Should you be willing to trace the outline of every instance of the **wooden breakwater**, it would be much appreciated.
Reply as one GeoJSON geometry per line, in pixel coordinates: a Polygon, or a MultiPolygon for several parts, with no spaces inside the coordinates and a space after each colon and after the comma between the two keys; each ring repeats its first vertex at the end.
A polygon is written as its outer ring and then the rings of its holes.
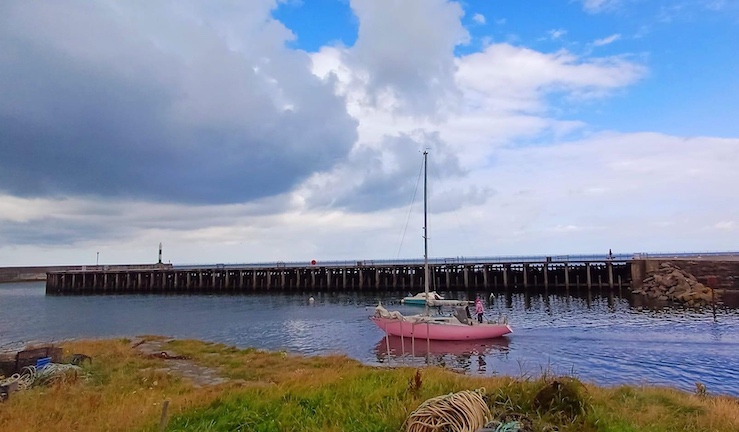
{"type": "MultiPolygon", "coordinates": [[[[89,269],[74,271],[57,271],[47,273],[46,293],[54,295],[77,294],[154,293],[173,293],[202,292],[215,293],[264,291],[351,290],[385,290],[422,291],[424,287],[424,266],[416,263],[377,264],[372,262],[361,261],[351,265],[322,266],[316,265],[290,266],[278,264],[271,266],[209,266],[144,269],[89,269]]],[[[631,280],[630,264],[625,260],[559,261],[549,259],[543,262],[519,262],[435,263],[430,265],[431,285],[434,290],[461,289],[481,289],[542,287],[547,288],[619,288],[629,285],[631,280]]]]}

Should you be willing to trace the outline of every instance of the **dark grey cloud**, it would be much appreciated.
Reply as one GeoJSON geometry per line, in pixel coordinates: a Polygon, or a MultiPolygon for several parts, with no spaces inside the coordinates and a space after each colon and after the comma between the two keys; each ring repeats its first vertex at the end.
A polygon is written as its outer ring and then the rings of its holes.
{"type": "Polygon", "coordinates": [[[51,216],[26,222],[4,221],[0,226],[0,239],[4,245],[67,246],[82,242],[98,239],[109,241],[124,240],[135,232],[135,228],[122,225],[107,224],[100,220],[95,219],[77,220],[62,219],[51,216]]]}
{"type": "Polygon", "coordinates": [[[285,192],[315,172],[329,169],[346,156],[356,138],[356,121],[347,114],[344,101],[333,93],[333,83],[312,76],[308,54],[283,47],[289,32],[267,15],[274,2],[269,0],[224,5],[223,10],[196,2],[161,3],[96,3],[68,1],[29,2],[6,0],[0,8],[0,145],[0,191],[23,197],[54,196],[99,196],[203,204],[245,202],[285,192]]]}
{"type": "Polygon", "coordinates": [[[146,205],[125,201],[103,200],[52,200],[36,202],[33,213],[37,216],[24,220],[5,220],[0,223],[0,245],[21,245],[30,244],[44,246],[56,246],[95,241],[104,244],[117,241],[127,241],[147,231],[162,236],[162,232],[184,232],[213,227],[226,227],[243,220],[251,220],[252,226],[258,226],[260,217],[268,216],[288,209],[289,205],[283,197],[271,197],[246,204],[230,205],[194,205],[150,203],[146,205]]]}
{"type": "Polygon", "coordinates": [[[333,173],[333,180],[309,192],[308,204],[317,207],[341,208],[356,212],[376,211],[408,205],[416,190],[416,201],[422,199],[422,184],[419,180],[422,164],[422,151],[429,149],[429,188],[432,194],[439,184],[434,182],[466,175],[465,171],[460,167],[459,160],[450,147],[435,133],[419,131],[412,134],[403,133],[396,136],[386,136],[378,147],[362,147],[351,154],[348,160],[333,173]]]}

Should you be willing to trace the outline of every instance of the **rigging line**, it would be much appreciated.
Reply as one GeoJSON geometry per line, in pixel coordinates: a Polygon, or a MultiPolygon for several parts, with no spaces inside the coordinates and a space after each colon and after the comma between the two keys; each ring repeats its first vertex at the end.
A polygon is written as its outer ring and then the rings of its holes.
{"type": "Polygon", "coordinates": [[[409,210],[404,229],[402,235],[400,244],[396,258],[397,259],[399,258],[402,248],[407,229],[412,211],[413,206],[420,182],[421,176],[423,172],[423,162],[422,160],[420,167],[416,185],[413,194],[409,207],[409,210]]]}
{"type": "MultiPolygon", "coordinates": [[[[467,233],[463,228],[457,211],[456,209],[451,211],[454,215],[457,222],[458,227],[462,233],[464,239],[467,243],[467,247],[468,251],[473,252],[472,245],[470,238],[467,233]]],[[[435,174],[439,184],[441,183],[441,177],[439,173],[436,169],[435,164],[431,164],[431,171],[435,174]]]]}

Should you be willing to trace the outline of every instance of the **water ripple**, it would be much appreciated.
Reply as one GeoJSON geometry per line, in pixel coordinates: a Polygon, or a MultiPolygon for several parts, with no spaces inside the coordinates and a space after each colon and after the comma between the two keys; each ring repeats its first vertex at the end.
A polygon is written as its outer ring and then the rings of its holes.
{"type": "MultiPolygon", "coordinates": [[[[48,341],[73,338],[129,336],[139,334],[159,334],[221,342],[232,345],[307,354],[341,353],[373,365],[405,365],[440,364],[472,374],[537,374],[546,370],[558,373],[573,373],[584,380],[604,385],[635,384],[671,385],[692,392],[696,381],[704,383],[710,392],[738,395],[739,310],[727,308],[717,309],[715,322],[712,311],[675,308],[651,308],[635,303],[629,297],[584,292],[567,295],[502,295],[486,305],[488,317],[507,315],[515,332],[509,337],[496,341],[427,344],[389,339],[367,319],[378,301],[407,313],[417,313],[422,309],[397,304],[404,293],[307,293],[303,295],[199,296],[172,295],[59,297],[45,297],[43,284],[0,284],[0,349],[18,348],[27,341],[48,341]],[[316,302],[307,302],[311,294],[316,302]]],[[[453,292],[446,295],[466,299],[475,293],[453,292]]]]}

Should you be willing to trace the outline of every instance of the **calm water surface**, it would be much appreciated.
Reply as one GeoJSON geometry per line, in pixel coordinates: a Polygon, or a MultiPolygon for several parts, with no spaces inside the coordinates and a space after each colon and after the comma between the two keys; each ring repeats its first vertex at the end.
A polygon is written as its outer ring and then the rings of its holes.
{"type": "MultiPolygon", "coordinates": [[[[378,301],[405,313],[417,313],[421,308],[396,304],[403,293],[314,293],[315,303],[308,303],[309,294],[286,294],[227,296],[205,295],[136,295],[65,297],[45,296],[43,283],[0,284],[0,349],[18,348],[27,341],[57,341],[62,339],[160,334],[180,338],[194,338],[240,346],[308,354],[341,353],[372,365],[420,365],[429,362],[463,370],[470,374],[537,374],[544,370],[560,373],[573,373],[581,379],[603,385],[632,384],[672,385],[691,392],[697,380],[705,384],[710,392],[739,395],[739,310],[732,308],[718,309],[715,322],[711,310],[700,311],[675,308],[643,308],[631,299],[580,291],[564,295],[536,295],[512,294],[487,304],[486,313],[490,317],[506,314],[515,333],[501,340],[482,342],[424,342],[387,338],[368,319],[378,301]]],[[[466,293],[451,293],[459,299],[466,293]]]]}

